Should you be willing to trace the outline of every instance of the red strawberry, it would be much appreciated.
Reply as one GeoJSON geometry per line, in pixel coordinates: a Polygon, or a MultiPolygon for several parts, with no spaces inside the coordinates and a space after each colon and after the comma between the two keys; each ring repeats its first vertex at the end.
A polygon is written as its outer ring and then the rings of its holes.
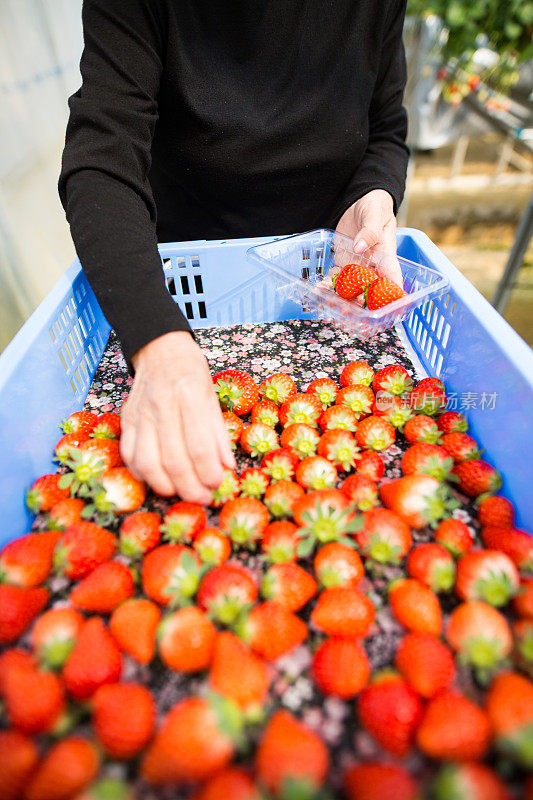
{"type": "Polygon", "coordinates": [[[231,555],[231,540],[217,528],[213,527],[206,527],[195,538],[193,545],[194,550],[198,553],[203,563],[211,566],[220,565],[229,559],[231,555]]]}
{"type": "Polygon", "coordinates": [[[384,672],[375,676],[370,684],[358,695],[357,710],[361,724],[386,750],[394,755],[403,757],[409,753],[422,715],[423,708],[420,698],[407,682],[395,672],[384,672]]]}
{"type": "Polygon", "coordinates": [[[461,413],[453,411],[446,411],[439,415],[436,420],[438,427],[444,434],[455,432],[465,433],[468,429],[468,424],[466,418],[461,413]]]}
{"type": "Polygon", "coordinates": [[[440,521],[435,533],[435,541],[448,549],[453,556],[457,557],[469,551],[473,547],[474,540],[469,528],[462,520],[451,518],[440,521]]]}
{"type": "Polygon", "coordinates": [[[403,432],[408,442],[412,444],[419,442],[424,442],[432,444],[440,443],[442,435],[435,422],[432,418],[425,415],[418,414],[406,422],[403,432]]]}
{"type": "Polygon", "coordinates": [[[345,299],[353,299],[362,293],[371,284],[379,278],[373,268],[356,264],[348,264],[343,266],[334,278],[334,289],[339,296],[345,299]]]}
{"type": "Polygon", "coordinates": [[[485,712],[464,695],[447,689],[439,694],[429,702],[417,733],[417,744],[424,754],[434,759],[466,761],[482,758],[489,746],[491,735],[489,720],[485,712]],[[460,718],[461,724],[456,724],[460,718]]]}
{"type": "Polygon", "coordinates": [[[79,411],[71,414],[60,426],[65,434],[70,433],[85,433],[90,434],[97,423],[98,418],[97,415],[92,412],[84,411],[79,411]]]}
{"type": "Polygon", "coordinates": [[[119,648],[141,664],[147,664],[154,658],[156,630],[160,620],[161,612],[155,603],[143,598],[132,598],[119,605],[112,613],[109,623],[109,628],[112,636],[119,648]]]}
{"type": "Polygon", "coordinates": [[[37,748],[33,741],[16,730],[7,729],[0,731],[0,799],[5,800],[18,800],[23,797],[24,789],[39,760],[39,756],[37,748]]]}
{"type": "Polygon", "coordinates": [[[347,586],[335,586],[322,591],[318,598],[310,618],[315,627],[327,634],[332,636],[349,637],[365,637],[371,628],[375,615],[374,605],[366,595],[358,589],[347,586]]]}
{"type": "Polygon", "coordinates": [[[239,416],[229,411],[221,413],[233,448],[234,450],[240,439],[240,437],[244,427],[243,423],[239,416]]]}
{"type": "Polygon", "coordinates": [[[480,454],[478,450],[477,444],[474,439],[465,433],[457,432],[453,432],[442,435],[442,446],[453,459],[457,463],[471,459],[479,459],[480,454]]]}
{"type": "Polygon", "coordinates": [[[273,600],[291,611],[297,611],[304,607],[307,603],[317,593],[317,584],[314,578],[305,570],[296,563],[276,563],[268,569],[261,582],[261,594],[266,599],[273,600]]]}
{"type": "Polygon", "coordinates": [[[270,478],[272,483],[279,480],[289,480],[294,477],[296,467],[300,458],[288,449],[281,448],[272,451],[264,456],[261,462],[261,470],[270,478]]]}
{"type": "Polygon", "coordinates": [[[383,477],[385,466],[382,458],[376,451],[370,450],[362,450],[359,454],[356,466],[357,473],[365,476],[376,482],[383,477]]]}
{"type": "Polygon", "coordinates": [[[321,378],[315,380],[310,383],[306,390],[306,393],[314,395],[318,398],[322,405],[323,411],[334,403],[340,388],[331,378],[321,378]]]}
{"type": "Polygon", "coordinates": [[[345,366],[342,371],[340,377],[340,383],[341,387],[359,384],[363,384],[370,386],[374,376],[374,372],[370,366],[365,361],[354,361],[345,366]]]}
{"type": "Polygon", "coordinates": [[[143,503],[145,499],[147,490],[146,484],[134,477],[130,470],[125,467],[116,467],[106,471],[102,477],[102,485],[105,492],[106,501],[112,505],[114,511],[119,514],[137,510],[143,503]]]}
{"type": "Polygon", "coordinates": [[[254,607],[246,616],[239,620],[236,630],[240,637],[259,655],[268,661],[274,661],[297,647],[307,638],[308,632],[306,624],[292,612],[273,601],[266,601],[254,607]]]}
{"type": "Polygon", "coordinates": [[[443,412],[446,407],[447,399],[443,386],[427,385],[421,381],[410,393],[408,399],[410,406],[417,413],[429,416],[434,416],[443,412]]]}
{"type": "Polygon", "coordinates": [[[323,412],[322,405],[318,397],[310,394],[302,393],[298,393],[293,396],[282,405],[280,409],[280,422],[285,427],[290,424],[295,423],[304,423],[313,427],[317,427],[319,419],[323,412]]]}
{"type": "Polygon", "coordinates": [[[401,463],[402,471],[404,475],[415,474],[427,474],[435,478],[440,481],[449,480],[451,471],[453,467],[453,460],[448,454],[444,448],[438,445],[420,442],[409,447],[403,456],[401,463]]]}
{"type": "Polygon", "coordinates": [[[278,436],[273,427],[259,422],[255,422],[247,426],[245,426],[240,438],[240,444],[243,450],[254,458],[260,457],[273,450],[279,449],[279,441],[278,436]]]}
{"type": "Polygon", "coordinates": [[[355,414],[358,420],[371,414],[374,401],[374,394],[371,388],[364,384],[358,384],[349,386],[341,389],[336,398],[335,405],[345,406],[351,409],[355,414]]]}
{"type": "Polygon", "coordinates": [[[75,606],[85,611],[107,614],[111,613],[117,605],[133,595],[135,588],[132,573],[125,565],[118,562],[110,561],[98,566],[78,584],[74,587],[70,594],[70,602],[75,606]]]}
{"type": "MultiPolygon", "coordinates": [[[[316,429],[304,423],[294,423],[286,426],[281,435],[280,440],[282,448],[288,450],[299,459],[311,455],[315,453],[320,439],[320,435],[316,429]]],[[[295,464],[292,474],[294,474],[295,464]]]]}
{"type": "Polygon", "coordinates": [[[490,492],[496,492],[501,486],[501,477],[495,469],[485,461],[478,459],[474,459],[461,462],[454,467],[453,472],[459,480],[459,488],[462,492],[470,497],[477,497],[482,494],[490,492]]]}
{"type": "Polygon", "coordinates": [[[117,414],[110,412],[100,414],[97,418],[96,424],[90,432],[90,436],[95,438],[120,439],[121,431],[121,417],[117,414]]]}
{"type": "Polygon", "coordinates": [[[12,726],[21,732],[29,735],[50,732],[58,722],[65,709],[65,702],[63,689],[60,680],[54,673],[42,671],[28,666],[17,666],[6,671],[2,694],[7,714],[12,726]]]}
{"type": "Polygon", "coordinates": [[[371,284],[365,291],[366,308],[373,310],[379,309],[407,296],[407,293],[392,281],[384,277],[380,277],[371,284]]]}
{"type": "Polygon", "coordinates": [[[412,544],[412,538],[409,526],[396,513],[380,507],[368,510],[364,514],[364,524],[361,530],[355,532],[355,539],[363,555],[378,563],[396,563],[406,556],[412,544]]]}
{"type": "Polygon", "coordinates": [[[451,685],[454,680],[456,672],[453,654],[437,637],[425,633],[413,632],[403,637],[396,652],[395,665],[405,679],[420,696],[427,699],[431,698],[451,685]]]}
{"type": "Polygon", "coordinates": [[[341,490],[349,499],[354,506],[361,511],[366,511],[378,504],[378,492],[376,483],[366,476],[359,473],[347,477],[341,486],[341,490]]]}
{"type": "Polygon", "coordinates": [[[150,551],[144,558],[142,569],[142,583],[145,594],[151,599],[163,606],[188,603],[190,598],[194,596],[199,586],[201,577],[204,571],[199,558],[195,551],[185,545],[173,544],[160,546],[150,551]]]}
{"type": "Polygon", "coordinates": [[[381,416],[396,428],[402,431],[406,423],[415,416],[406,398],[382,392],[379,392],[376,396],[375,402],[372,408],[372,413],[378,416],[381,416]]]}
{"type": "Polygon", "coordinates": [[[145,746],[151,738],[155,723],[156,712],[155,703],[151,693],[144,685],[132,683],[102,685],[95,693],[92,702],[92,720],[94,728],[100,742],[111,757],[119,759],[129,759],[137,755],[145,746]]]}
{"type": "Polygon", "coordinates": [[[85,503],[82,499],[70,497],[58,502],[50,509],[47,523],[47,527],[51,530],[63,530],[71,525],[81,521],[83,509],[85,508],[85,503]]]}
{"type": "Polygon", "coordinates": [[[210,505],[215,508],[222,506],[226,502],[237,497],[240,491],[240,482],[238,476],[233,470],[227,469],[224,473],[224,477],[219,487],[213,491],[210,505]]]}
{"type": "Polygon", "coordinates": [[[318,454],[323,457],[328,459],[336,468],[345,471],[349,471],[354,468],[358,457],[359,448],[356,443],[353,434],[347,430],[335,429],[323,433],[318,444],[318,454]]]}
{"type": "Polygon", "coordinates": [[[269,670],[265,662],[248,648],[246,644],[231,632],[227,631],[217,634],[214,646],[212,662],[209,675],[209,682],[212,689],[235,703],[244,711],[263,706],[270,684],[270,675],[269,670]]]}
{"type": "Polygon", "coordinates": [[[533,724],[533,682],[526,677],[513,672],[508,671],[502,673],[495,678],[489,690],[486,701],[486,708],[498,748],[527,770],[533,770],[533,756],[531,747],[533,724]]]}
{"type": "Polygon", "coordinates": [[[280,563],[294,561],[297,559],[297,546],[300,539],[298,527],[293,523],[289,521],[276,521],[271,523],[265,529],[261,541],[261,550],[268,558],[268,560],[274,563],[280,563]]]}
{"type": "Polygon", "coordinates": [[[173,543],[186,541],[189,542],[193,540],[200,530],[206,527],[207,523],[207,517],[205,509],[200,505],[183,501],[179,501],[170,507],[164,517],[161,529],[165,539],[173,543]]]}
{"type": "Polygon", "coordinates": [[[319,426],[322,432],[339,429],[354,432],[358,426],[358,418],[354,411],[346,406],[342,405],[333,405],[326,409],[322,414],[319,420],[319,426]]]}
{"type": "Polygon", "coordinates": [[[436,593],[450,591],[454,585],[456,570],[453,557],[447,549],[435,542],[430,542],[417,545],[410,552],[407,561],[407,571],[410,577],[415,578],[424,583],[436,593]]]}
{"type": "Polygon", "coordinates": [[[260,795],[248,773],[243,768],[230,766],[223,769],[210,778],[203,785],[199,792],[194,795],[192,800],[234,800],[260,800],[260,795]]]}
{"type": "Polygon", "coordinates": [[[61,534],[57,531],[46,531],[42,533],[31,533],[14,540],[5,545],[0,554],[0,581],[28,588],[37,586],[46,581],[52,568],[54,548],[61,534]]]}
{"type": "Polygon", "coordinates": [[[512,650],[512,636],[510,628],[504,616],[493,607],[482,601],[468,601],[457,606],[450,615],[446,629],[446,639],[453,650],[457,652],[462,662],[471,664],[479,671],[482,678],[486,675],[486,671],[490,670],[501,663],[512,650]]]}
{"type": "MultiPolygon", "coordinates": [[[[119,443],[117,439],[89,439],[85,441],[80,445],[79,450],[82,456],[82,463],[90,463],[97,464],[102,462],[105,470],[123,466],[123,461],[121,457],[119,443]]],[[[77,461],[74,453],[74,461],[77,461]]]]}
{"type": "Polygon", "coordinates": [[[261,501],[252,497],[239,497],[225,503],[220,512],[219,524],[221,528],[236,544],[247,547],[253,547],[256,541],[261,538],[263,532],[269,522],[269,516],[267,508],[261,501]]]}
{"type": "Polygon", "coordinates": [[[481,537],[486,547],[491,549],[500,551],[510,558],[519,570],[528,572],[533,570],[533,536],[525,531],[514,528],[484,527],[481,531],[481,537]]]}
{"type": "Polygon", "coordinates": [[[46,668],[53,669],[62,667],[72,650],[84,623],[84,618],[74,609],[67,607],[51,608],[38,617],[31,631],[31,644],[37,658],[46,668]]]}
{"type": "Polygon", "coordinates": [[[68,527],[57,544],[54,557],[54,565],[56,569],[71,579],[75,580],[85,577],[100,564],[111,559],[115,551],[116,545],[116,539],[109,531],[91,522],[80,522],[68,527]]]}
{"type": "Polygon", "coordinates": [[[54,450],[55,456],[55,460],[62,464],[66,464],[72,457],[72,451],[77,449],[91,437],[88,433],[67,433],[62,436],[57,443],[54,450]]]}
{"type": "Polygon", "coordinates": [[[415,474],[402,477],[381,485],[380,490],[381,499],[386,507],[394,511],[411,527],[417,529],[421,528],[428,524],[434,526],[454,508],[458,505],[457,501],[451,499],[447,488],[433,477],[423,474],[415,474]]]}
{"type": "Polygon", "coordinates": [[[227,563],[210,570],[203,578],[197,596],[197,604],[213,618],[224,625],[232,625],[245,607],[253,605],[256,601],[258,594],[258,587],[250,572],[245,568],[237,564],[227,563]]]}
{"type": "Polygon", "coordinates": [[[343,493],[336,489],[331,488],[308,492],[294,505],[294,519],[301,527],[299,532],[302,540],[298,545],[298,554],[304,557],[310,555],[314,548],[316,542],[324,543],[340,541],[351,546],[351,541],[346,535],[360,529],[361,524],[360,520],[355,518],[349,507],[349,501],[343,493]]]}
{"type": "Polygon", "coordinates": [[[512,800],[510,793],[502,780],[494,770],[484,764],[472,762],[448,764],[442,767],[432,782],[431,795],[436,800],[447,800],[451,797],[461,800],[512,800]]]}
{"type": "Polygon", "coordinates": [[[391,585],[389,592],[389,600],[393,613],[398,621],[408,630],[439,636],[442,628],[442,610],[437,596],[424,584],[418,580],[409,578],[396,581],[391,585]]]}
{"type": "Polygon", "coordinates": [[[364,568],[360,557],[357,552],[345,544],[337,542],[332,542],[321,547],[317,552],[314,559],[314,569],[317,579],[324,588],[329,588],[335,586],[348,586],[355,589],[364,577],[364,568]]]}
{"type": "Polygon", "coordinates": [[[213,384],[221,406],[224,411],[231,411],[237,415],[242,416],[250,412],[252,408],[259,399],[259,391],[255,382],[249,374],[243,371],[233,370],[225,370],[213,376],[213,384]]]}
{"type": "Polygon", "coordinates": [[[502,496],[494,495],[490,495],[481,499],[478,504],[477,511],[477,517],[480,524],[484,527],[495,527],[512,528],[514,523],[514,508],[511,502],[502,496]]]}
{"type": "Polygon", "coordinates": [[[264,494],[270,482],[269,477],[260,468],[252,467],[245,470],[240,477],[240,488],[241,496],[246,497],[253,497],[257,499],[261,498],[264,494]]]}
{"type": "Polygon", "coordinates": [[[217,633],[214,625],[205,613],[195,606],[187,606],[164,617],[157,631],[158,648],[161,659],[168,668],[182,672],[189,673],[206,670],[210,664],[217,633]]]}
{"type": "Polygon", "coordinates": [[[406,369],[402,366],[398,364],[392,364],[377,371],[372,382],[372,387],[375,394],[379,391],[386,392],[395,395],[402,395],[407,392],[410,392],[412,388],[412,381],[406,369]]]}
{"type": "Polygon", "coordinates": [[[395,442],[396,436],[395,429],[390,423],[380,416],[372,415],[361,420],[355,433],[356,441],[361,448],[370,449],[380,451],[389,447],[395,442]]]}
{"type": "Polygon", "coordinates": [[[161,536],[161,516],[155,512],[145,512],[137,511],[124,518],[120,527],[120,550],[123,554],[132,558],[139,558],[151,550],[159,544],[161,536]]]}
{"type": "Polygon", "coordinates": [[[367,684],[370,675],[371,667],[363,646],[356,639],[342,638],[329,638],[324,641],[314,653],[311,671],[314,682],[325,695],[335,695],[345,699],[350,699],[356,696],[367,684]]]}
{"type": "Polygon", "coordinates": [[[99,687],[107,683],[113,683],[119,680],[122,667],[122,661],[120,652],[115,642],[101,618],[93,617],[86,621],[80,632],[76,643],[63,668],[63,677],[66,689],[75,700],[80,701],[90,698],[99,687]]]}
{"type": "Polygon", "coordinates": [[[320,456],[310,456],[303,459],[298,466],[296,470],[296,479],[299,485],[307,489],[317,490],[335,486],[337,479],[337,470],[327,459],[320,456]]]}
{"type": "Polygon", "coordinates": [[[16,640],[23,634],[33,620],[43,609],[47,605],[49,598],[49,591],[43,587],[26,588],[17,586],[0,584],[0,644],[7,644],[16,640]]]}
{"type": "Polygon", "coordinates": [[[405,768],[391,764],[375,762],[366,762],[350,767],[344,775],[345,790],[348,800],[417,800],[420,796],[419,788],[415,780],[405,768]]]}
{"type": "Polygon", "coordinates": [[[193,781],[203,781],[229,764],[234,754],[236,741],[240,738],[242,723],[236,707],[229,701],[218,698],[186,697],[171,708],[163,720],[142,761],[141,776],[150,783],[179,785],[193,781]]]}
{"type": "Polygon", "coordinates": [[[297,394],[297,389],[296,385],[291,377],[283,373],[275,373],[263,381],[259,386],[259,395],[269,400],[280,406],[292,397],[297,394]]]}
{"type": "Polygon", "coordinates": [[[278,406],[270,400],[261,400],[255,404],[251,412],[251,419],[252,423],[260,423],[274,428],[279,423],[279,413],[278,406]]]}
{"type": "Polygon", "coordinates": [[[519,616],[533,619],[533,578],[522,577],[520,585],[520,590],[513,600],[512,604],[514,610],[519,616]]]}
{"type": "Polygon", "coordinates": [[[264,504],[272,516],[276,518],[291,517],[296,503],[304,496],[305,492],[301,486],[293,481],[289,480],[279,480],[269,486],[265,493],[263,500],[264,504]]]}
{"type": "Polygon", "coordinates": [[[37,670],[38,665],[32,654],[24,650],[12,647],[4,650],[0,655],[0,697],[4,694],[8,676],[10,672],[17,672],[23,669],[37,670]]]}
{"type": "Polygon", "coordinates": [[[39,477],[28,491],[26,497],[26,503],[30,511],[36,514],[42,511],[49,511],[55,503],[69,496],[69,489],[59,487],[59,483],[61,476],[58,474],[50,474],[39,477]]]}
{"type": "Polygon", "coordinates": [[[519,577],[517,569],[509,557],[497,550],[472,550],[461,557],[458,562],[455,589],[457,595],[464,600],[483,600],[495,606],[505,605],[517,593],[519,586],[519,577]]]}
{"type": "Polygon", "coordinates": [[[91,783],[96,777],[99,770],[100,762],[99,756],[96,746],[82,737],[71,736],[61,740],[52,746],[40,762],[25,788],[24,800],[62,800],[73,797],[91,783]]]}
{"type": "Polygon", "coordinates": [[[263,731],[256,754],[256,774],[260,783],[277,797],[281,797],[282,788],[293,781],[309,787],[309,791],[317,791],[322,785],[329,769],[329,755],[327,747],[317,735],[286,710],[278,709],[272,716],[263,731]]]}

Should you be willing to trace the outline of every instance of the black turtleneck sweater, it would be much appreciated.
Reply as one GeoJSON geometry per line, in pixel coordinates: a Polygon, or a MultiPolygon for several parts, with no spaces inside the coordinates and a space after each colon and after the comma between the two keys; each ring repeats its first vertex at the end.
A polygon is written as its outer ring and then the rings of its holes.
{"type": "Polygon", "coordinates": [[[189,325],[165,288],[156,241],[165,241],[287,234],[335,224],[347,207],[373,188],[389,190],[397,208],[402,198],[408,153],[405,145],[406,115],[401,103],[406,71],[401,37],[406,0],[118,0],[83,0],[84,48],[81,63],[83,86],[70,98],[70,113],[59,188],[78,255],[107,319],[117,332],[128,359],[147,342],[172,330],[187,330],[189,325]]]}

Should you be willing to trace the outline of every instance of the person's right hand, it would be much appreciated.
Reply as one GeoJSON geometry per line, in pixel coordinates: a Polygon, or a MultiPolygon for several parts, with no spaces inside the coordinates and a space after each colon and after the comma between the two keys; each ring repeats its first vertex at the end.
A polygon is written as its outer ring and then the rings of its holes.
{"type": "Polygon", "coordinates": [[[205,356],[188,332],[171,332],[152,341],[134,355],[131,361],[136,371],[130,395],[122,411],[121,455],[124,461],[138,479],[145,480],[156,493],[163,496],[178,495],[184,500],[205,505],[210,502],[212,490],[220,485],[225,467],[235,468],[235,461],[205,356]]]}

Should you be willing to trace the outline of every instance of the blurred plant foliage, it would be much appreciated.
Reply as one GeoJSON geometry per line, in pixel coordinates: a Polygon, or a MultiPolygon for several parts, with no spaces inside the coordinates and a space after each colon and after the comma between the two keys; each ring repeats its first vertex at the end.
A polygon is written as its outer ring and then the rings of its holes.
{"type": "Polygon", "coordinates": [[[518,78],[518,67],[520,63],[533,58],[533,0],[408,0],[406,13],[421,17],[434,14],[441,18],[447,32],[442,41],[440,50],[451,81],[459,73],[477,74],[493,88],[506,93],[518,78]],[[488,48],[496,55],[491,63],[479,63],[475,56],[480,48],[488,48]]]}

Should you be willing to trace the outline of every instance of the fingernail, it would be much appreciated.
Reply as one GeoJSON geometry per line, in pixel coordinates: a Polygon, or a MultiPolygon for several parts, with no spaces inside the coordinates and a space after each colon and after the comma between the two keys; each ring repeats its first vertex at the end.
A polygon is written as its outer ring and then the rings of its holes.
{"type": "Polygon", "coordinates": [[[362,239],[354,243],[353,249],[355,254],[362,254],[367,248],[368,250],[368,245],[364,239],[362,239]]]}

